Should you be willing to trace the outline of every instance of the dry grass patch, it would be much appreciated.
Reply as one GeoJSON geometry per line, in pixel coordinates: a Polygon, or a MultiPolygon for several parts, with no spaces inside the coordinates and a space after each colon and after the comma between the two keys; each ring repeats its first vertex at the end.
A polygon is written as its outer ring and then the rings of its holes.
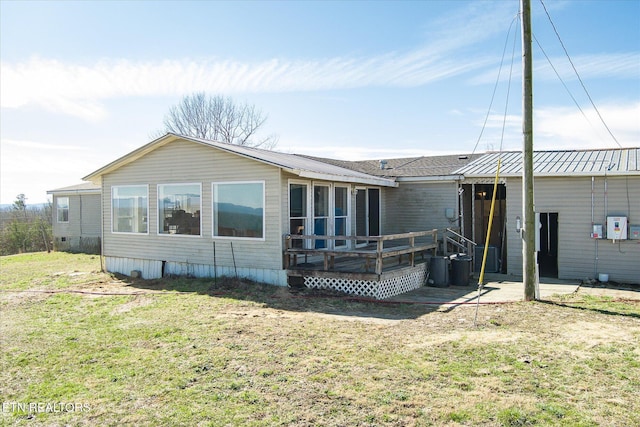
{"type": "Polygon", "coordinates": [[[57,261],[44,254],[24,259],[31,270],[25,279],[19,273],[26,270],[17,256],[3,266],[0,306],[2,361],[0,392],[5,402],[78,402],[90,408],[82,412],[50,412],[4,411],[3,422],[36,425],[403,425],[638,425],[640,383],[638,347],[640,340],[640,304],[579,297],[562,298],[552,303],[525,303],[480,307],[479,326],[473,326],[475,307],[465,305],[446,312],[430,306],[354,302],[332,294],[284,289],[243,282],[176,279],[157,281],[127,281],[98,272],[99,260],[77,255],[55,254],[57,261]],[[82,281],[54,275],[60,271],[82,272],[82,281]],[[58,293],[14,292],[47,289],[58,293]]]}

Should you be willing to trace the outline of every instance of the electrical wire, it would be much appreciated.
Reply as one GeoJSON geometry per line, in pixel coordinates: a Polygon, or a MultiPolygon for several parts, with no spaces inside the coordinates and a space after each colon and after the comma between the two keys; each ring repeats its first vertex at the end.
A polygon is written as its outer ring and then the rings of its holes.
{"type": "Polygon", "coordinates": [[[581,113],[585,119],[591,126],[595,131],[595,128],[584,111],[580,106],[578,102],[571,91],[562,78],[555,67],[550,58],[545,51],[540,43],[537,39],[534,33],[533,37],[538,47],[545,57],[554,72],[556,76],[563,86],[572,100],[581,113]]]}
{"type": "Polygon", "coordinates": [[[472,152],[472,156],[474,155],[481,139],[484,133],[491,111],[497,90],[500,80],[509,39],[511,36],[511,31],[513,27],[513,24],[519,20],[519,16],[517,14],[513,19],[508,30],[503,49],[503,51],[499,68],[488,109],[485,118],[484,122],[477,140],[472,152]]]}
{"type": "Polygon", "coordinates": [[[608,126],[596,105],[592,98],[574,64],[565,46],[549,13],[543,0],[540,1],[550,23],[562,48],[574,72],[584,91],[592,106],[596,112],[600,120],[616,144],[621,148],[623,148],[617,139],[608,126]]]}

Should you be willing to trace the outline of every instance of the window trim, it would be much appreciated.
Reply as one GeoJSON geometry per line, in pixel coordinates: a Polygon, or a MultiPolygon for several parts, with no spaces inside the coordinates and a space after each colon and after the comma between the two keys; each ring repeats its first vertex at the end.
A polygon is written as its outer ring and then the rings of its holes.
{"type": "Polygon", "coordinates": [[[56,222],[58,223],[62,223],[66,224],[69,223],[70,207],[70,200],[69,196],[60,196],[56,197],[56,222]],[[66,199],[66,203],[67,219],[65,220],[60,220],[60,214],[61,208],[59,205],[61,199],[66,199]]]}
{"type": "Polygon", "coordinates": [[[128,184],[126,185],[112,185],[111,188],[111,233],[114,234],[137,235],[150,235],[150,223],[149,219],[150,215],[150,205],[149,184],[128,184]],[[114,208],[113,204],[114,198],[114,189],[119,188],[126,188],[129,187],[140,187],[140,188],[144,187],[146,190],[146,194],[147,228],[147,232],[138,232],[130,231],[132,232],[122,231],[114,231],[114,214],[113,210],[114,208]]]}
{"type": "MultiPolygon", "coordinates": [[[[312,223],[312,214],[310,211],[312,208],[312,203],[311,199],[312,195],[312,185],[311,181],[289,179],[287,186],[287,229],[289,234],[297,234],[295,231],[291,230],[291,221],[294,219],[303,221],[304,232],[301,234],[307,234],[312,223]],[[306,212],[306,216],[296,217],[291,216],[291,185],[300,185],[306,187],[306,196],[304,201],[304,205],[306,212]]],[[[302,242],[302,247],[309,250],[311,244],[309,239],[299,240],[298,241],[302,242]]]]}
{"type": "Polygon", "coordinates": [[[266,180],[244,180],[242,181],[215,181],[211,183],[211,223],[212,227],[211,234],[212,238],[217,239],[251,241],[266,241],[266,236],[267,232],[266,227],[266,180]],[[251,237],[229,236],[222,236],[216,235],[216,211],[215,206],[218,194],[216,190],[216,186],[221,185],[240,185],[243,184],[262,184],[262,237],[251,237]]]}
{"type": "MultiPolygon", "coordinates": [[[[336,224],[338,219],[344,219],[345,227],[345,235],[350,237],[351,233],[351,198],[352,190],[351,185],[347,184],[338,183],[334,183],[332,191],[333,201],[332,219],[333,219],[332,231],[336,236],[336,224]],[[344,188],[346,191],[346,205],[347,213],[339,216],[335,216],[336,200],[336,188],[344,188]]],[[[344,244],[338,245],[337,243],[340,241],[335,240],[333,241],[334,249],[342,248],[346,248],[350,246],[350,241],[344,241],[344,244]]]]}
{"type": "Polygon", "coordinates": [[[157,184],[156,193],[156,231],[157,235],[163,237],[168,236],[171,238],[179,237],[196,238],[204,238],[202,226],[202,216],[203,201],[202,182],[176,182],[174,183],[161,183],[157,184]],[[160,233],[161,210],[160,207],[161,198],[160,187],[165,186],[182,186],[189,185],[197,185],[199,189],[200,203],[200,207],[199,226],[200,232],[198,235],[188,234],[182,234],[160,233]]]}

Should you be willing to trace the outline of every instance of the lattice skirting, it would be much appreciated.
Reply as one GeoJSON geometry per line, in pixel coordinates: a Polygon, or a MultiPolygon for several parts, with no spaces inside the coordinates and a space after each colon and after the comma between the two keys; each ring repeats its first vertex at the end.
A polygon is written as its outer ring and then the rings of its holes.
{"type": "Polygon", "coordinates": [[[304,277],[304,285],[310,288],[325,289],[332,289],[354,295],[371,297],[377,299],[383,299],[411,291],[424,285],[426,276],[426,269],[417,267],[408,273],[387,278],[383,276],[381,281],[357,280],[329,277],[304,277]]]}

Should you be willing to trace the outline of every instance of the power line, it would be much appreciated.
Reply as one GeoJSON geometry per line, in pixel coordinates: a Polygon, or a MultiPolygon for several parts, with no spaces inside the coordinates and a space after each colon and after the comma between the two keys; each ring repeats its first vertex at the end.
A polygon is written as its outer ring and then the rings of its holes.
{"type": "Polygon", "coordinates": [[[612,138],[619,147],[623,148],[606,123],[600,112],[588,91],[572,60],[554,24],[543,0],[539,0],[543,8],[554,31],[559,42],[562,47],[567,58],[574,72],[584,91],[590,102],[597,114],[600,120],[612,138]]]}
{"type": "Polygon", "coordinates": [[[540,43],[534,35],[532,35],[537,45],[547,60],[552,69],[572,100],[583,116],[587,121],[593,128],[593,125],[581,107],[569,88],[564,81],[551,61],[550,57],[547,54],[540,43]]]}
{"type": "MultiPolygon", "coordinates": [[[[508,30],[503,49],[500,65],[498,72],[491,99],[484,122],[477,140],[472,152],[472,157],[476,150],[486,128],[486,125],[491,112],[491,110],[495,97],[500,80],[501,73],[502,71],[507,48],[510,35],[514,23],[518,18],[517,14],[513,19],[508,30]]],[[[501,143],[501,152],[502,150],[502,141],[501,143]]]]}

